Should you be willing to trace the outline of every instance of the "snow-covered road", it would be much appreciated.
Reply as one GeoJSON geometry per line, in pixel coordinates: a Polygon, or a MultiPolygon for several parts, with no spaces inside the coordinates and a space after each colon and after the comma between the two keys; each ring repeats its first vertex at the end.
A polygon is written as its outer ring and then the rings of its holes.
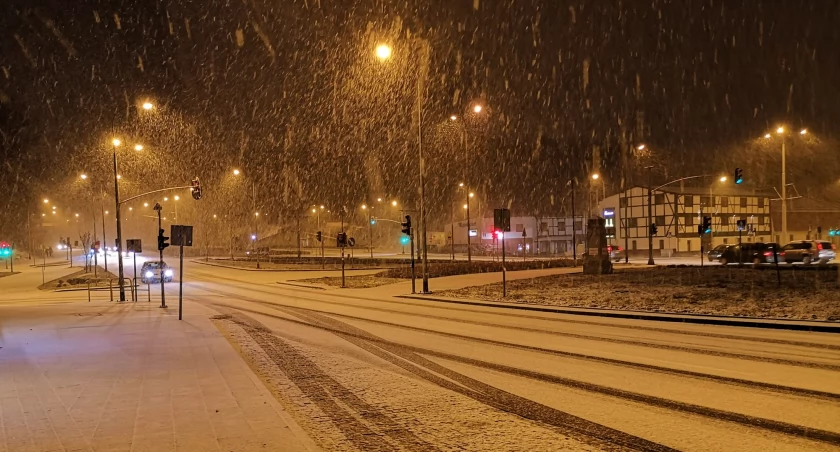
{"type": "Polygon", "coordinates": [[[274,284],[280,274],[237,271],[193,264],[187,265],[187,301],[210,305],[224,314],[217,322],[286,407],[323,448],[330,450],[584,450],[619,449],[666,450],[831,450],[840,447],[840,335],[596,318],[457,305],[379,296],[376,290],[308,290],[274,284]]]}

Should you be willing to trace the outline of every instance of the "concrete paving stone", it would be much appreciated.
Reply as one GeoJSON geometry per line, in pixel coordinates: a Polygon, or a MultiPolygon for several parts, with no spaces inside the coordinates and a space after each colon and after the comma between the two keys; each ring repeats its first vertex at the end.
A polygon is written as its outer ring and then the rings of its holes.
{"type": "Polygon", "coordinates": [[[205,452],[219,451],[221,450],[217,441],[213,435],[200,435],[193,434],[189,435],[177,435],[175,442],[175,451],[192,452],[200,451],[205,452]]]}

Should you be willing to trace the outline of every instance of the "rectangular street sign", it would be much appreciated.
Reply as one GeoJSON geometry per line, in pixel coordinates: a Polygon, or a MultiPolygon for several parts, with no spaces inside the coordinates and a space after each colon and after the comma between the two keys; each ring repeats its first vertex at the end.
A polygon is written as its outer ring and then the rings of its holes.
{"type": "Polygon", "coordinates": [[[193,226],[187,225],[171,225],[171,244],[177,246],[192,246],[193,226]]]}
{"type": "Polygon", "coordinates": [[[142,244],[141,239],[126,239],[126,247],[128,252],[132,252],[136,254],[142,254],[142,244]]]}

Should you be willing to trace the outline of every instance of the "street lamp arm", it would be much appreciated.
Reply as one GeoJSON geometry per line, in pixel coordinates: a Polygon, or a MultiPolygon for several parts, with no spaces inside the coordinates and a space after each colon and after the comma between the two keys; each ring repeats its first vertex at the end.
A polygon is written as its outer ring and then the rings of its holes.
{"type": "Polygon", "coordinates": [[[651,190],[655,191],[659,189],[672,184],[675,183],[687,180],[700,178],[713,177],[713,175],[697,175],[695,176],[690,176],[677,179],[671,181],[656,187],[651,190]]]}
{"type": "Polygon", "coordinates": [[[182,189],[193,188],[190,186],[180,186],[176,187],[172,187],[151,191],[137,195],[121,201],[118,203],[121,205],[128,202],[141,197],[155,193],[166,191],[182,189]]]}
{"type": "Polygon", "coordinates": [[[373,220],[374,218],[376,222],[384,221],[382,222],[390,222],[399,224],[403,224],[399,221],[382,218],[373,217],[373,220]]]}

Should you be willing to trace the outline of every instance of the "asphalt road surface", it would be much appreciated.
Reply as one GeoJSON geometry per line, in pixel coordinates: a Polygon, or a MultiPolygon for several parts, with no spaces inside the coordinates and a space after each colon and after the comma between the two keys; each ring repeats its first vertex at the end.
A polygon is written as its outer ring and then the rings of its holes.
{"type": "Polygon", "coordinates": [[[216,322],[290,413],[323,448],[333,450],[835,450],[840,449],[840,335],[680,324],[559,315],[394,298],[383,289],[309,290],[275,284],[289,273],[238,271],[189,263],[186,269],[186,301],[205,304],[221,313],[216,322]]]}

